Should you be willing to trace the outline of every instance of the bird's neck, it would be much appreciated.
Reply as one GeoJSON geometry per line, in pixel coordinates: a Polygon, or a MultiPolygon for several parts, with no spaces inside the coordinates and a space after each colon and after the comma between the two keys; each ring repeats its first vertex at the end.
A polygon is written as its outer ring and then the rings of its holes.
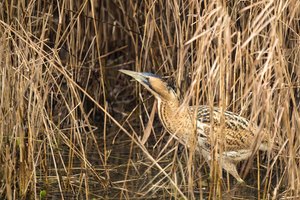
{"type": "Polygon", "coordinates": [[[180,105],[180,104],[179,100],[175,99],[171,101],[158,100],[158,109],[159,117],[164,127],[169,133],[173,134],[178,138],[181,143],[188,144],[191,142],[191,138],[193,137],[193,128],[194,130],[193,122],[190,111],[189,110],[188,105],[180,105]]]}

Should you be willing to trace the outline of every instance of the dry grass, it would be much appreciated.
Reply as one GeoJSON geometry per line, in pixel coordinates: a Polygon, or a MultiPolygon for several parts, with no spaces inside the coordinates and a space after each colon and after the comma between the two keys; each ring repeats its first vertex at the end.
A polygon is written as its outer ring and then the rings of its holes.
{"type": "Polygon", "coordinates": [[[300,4],[299,0],[259,1],[189,1],[177,0],[169,1],[157,0],[141,1],[137,0],[67,1],[2,1],[0,7],[0,164],[0,198],[13,199],[39,198],[120,199],[214,199],[218,198],[263,199],[296,198],[300,195],[299,149],[300,145],[299,133],[300,127],[299,105],[300,97],[300,4]],[[236,187],[233,178],[223,173],[223,181],[216,164],[211,170],[212,181],[208,182],[209,170],[201,158],[193,157],[163,130],[157,118],[150,114],[154,100],[139,85],[118,73],[118,69],[154,72],[172,80],[185,103],[194,105],[205,104],[219,106],[241,114],[270,131],[276,149],[242,164],[239,168],[248,186],[236,187]],[[152,132],[146,143],[141,139],[145,129],[152,132]]]}

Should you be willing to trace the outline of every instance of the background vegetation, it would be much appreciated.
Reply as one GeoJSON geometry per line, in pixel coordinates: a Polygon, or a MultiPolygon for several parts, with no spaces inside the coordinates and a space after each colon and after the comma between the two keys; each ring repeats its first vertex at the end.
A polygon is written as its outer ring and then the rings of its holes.
{"type": "Polygon", "coordinates": [[[147,0],[54,1],[50,0],[0,1],[0,179],[0,199],[15,199],[39,198],[120,199],[210,199],[221,198],[262,199],[297,198],[300,193],[300,172],[299,168],[300,126],[299,110],[300,90],[300,0],[239,0],[235,1],[215,0],[147,0]],[[248,186],[236,186],[232,177],[223,172],[223,178],[208,183],[209,170],[201,157],[194,158],[193,163],[188,161],[188,152],[168,136],[162,128],[156,116],[151,115],[154,99],[137,84],[119,73],[118,69],[153,72],[164,76],[175,85],[184,102],[192,105],[205,104],[219,106],[238,113],[268,130],[277,149],[240,164],[239,169],[248,186]],[[140,140],[144,134],[151,134],[147,141],[140,140]]]}

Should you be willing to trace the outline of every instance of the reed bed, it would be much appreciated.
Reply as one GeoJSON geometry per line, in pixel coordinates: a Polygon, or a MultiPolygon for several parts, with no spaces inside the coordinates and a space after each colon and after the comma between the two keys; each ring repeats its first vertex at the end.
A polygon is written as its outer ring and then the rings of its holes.
{"type": "Polygon", "coordinates": [[[192,0],[156,0],[142,1],[138,0],[66,1],[37,0],[29,1],[0,1],[0,164],[0,199],[9,199],[190,199],[298,199],[300,194],[300,172],[299,168],[300,126],[299,107],[300,93],[300,0],[254,0],[250,1],[192,0]],[[119,73],[117,69],[126,69],[156,73],[162,76],[175,86],[184,103],[192,105],[205,105],[217,106],[236,112],[269,131],[273,145],[267,153],[258,155],[239,165],[239,170],[248,185],[238,187],[232,177],[225,173],[221,174],[217,163],[209,169],[201,156],[190,156],[190,152],[164,131],[155,113],[154,98],[136,83],[119,73]]]}

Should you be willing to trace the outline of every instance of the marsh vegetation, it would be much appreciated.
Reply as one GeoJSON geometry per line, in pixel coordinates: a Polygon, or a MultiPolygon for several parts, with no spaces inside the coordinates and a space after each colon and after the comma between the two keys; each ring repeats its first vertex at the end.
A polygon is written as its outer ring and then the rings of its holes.
{"type": "Polygon", "coordinates": [[[300,0],[255,0],[251,1],[191,0],[155,0],[143,1],[139,0],[63,1],[41,0],[30,1],[22,0],[0,2],[0,192],[0,199],[50,199],[54,198],[67,199],[73,198],[84,199],[262,199],[298,198],[300,194],[300,172],[299,168],[300,126],[299,108],[300,92],[300,0]],[[269,131],[275,150],[262,153],[239,165],[239,171],[247,185],[237,186],[235,180],[224,172],[220,174],[218,165],[212,165],[210,170],[201,156],[189,160],[189,151],[166,133],[154,112],[154,98],[139,85],[118,72],[119,68],[155,73],[164,77],[176,87],[176,92],[190,105],[202,104],[222,107],[239,114],[269,131]]]}

